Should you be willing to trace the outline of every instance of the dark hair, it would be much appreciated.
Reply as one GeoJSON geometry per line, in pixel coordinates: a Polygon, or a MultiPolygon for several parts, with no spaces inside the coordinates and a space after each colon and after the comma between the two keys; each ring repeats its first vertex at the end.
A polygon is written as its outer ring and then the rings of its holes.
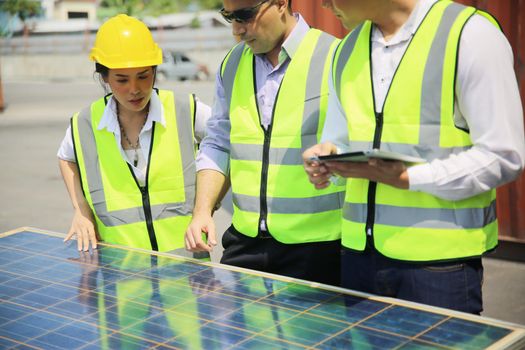
{"type": "MultiPolygon", "coordinates": [[[[97,62],[95,62],[95,73],[99,73],[102,78],[106,78],[108,77],[110,68],[101,64],[97,62]]],[[[156,66],[152,66],[154,76],[153,85],[154,86],[156,82],[156,70],[157,66],[155,65],[156,66]]],[[[101,85],[103,86],[104,90],[106,90],[106,85],[104,84],[104,80],[99,77],[101,85]]],[[[105,92],[108,93],[108,91],[105,92]]]]}
{"type": "Polygon", "coordinates": [[[97,62],[95,64],[95,72],[98,73],[105,78],[108,76],[109,72],[109,68],[97,62]]]}
{"type": "Polygon", "coordinates": [[[288,2],[288,6],[291,10],[292,4],[292,0],[289,0],[288,2]]]}
{"type": "MultiPolygon", "coordinates": [[[[98,73],[104,77],[107,77],[109,73],[109,68],[97,62],[95,64],[95,72],[98,73]]],[[[152,68],[156,74],[156,67],[158,66],[152,66],[152,68]]]]}

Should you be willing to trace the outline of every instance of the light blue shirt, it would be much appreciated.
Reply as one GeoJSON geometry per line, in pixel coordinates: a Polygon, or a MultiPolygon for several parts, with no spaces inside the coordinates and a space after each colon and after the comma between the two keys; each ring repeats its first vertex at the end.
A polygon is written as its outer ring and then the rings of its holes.
{"type": "MultiPolygon", "coordinates": [[[[261,121],[264,128],[268,127],[271,123],[273,108],[278,90],[290,61],[296,53],[299,46],[310,28],[300,14],[294,14],[297,23],[289,36],[285,39],[280,52],[277,66],[274,67],[264,54],[255,56],[256,86],[256,96],[261,116],[261,121]]],[[[200,146],[196,161],[196,170],[210,169],[218,171],[226,175],[229,175],[230,139],[230,128],[229,107],[225,97],[223,82],[218,69],[216,77],[216,86],[215,97],[211,116],[207,123],[207,133],[200,146]]]]}

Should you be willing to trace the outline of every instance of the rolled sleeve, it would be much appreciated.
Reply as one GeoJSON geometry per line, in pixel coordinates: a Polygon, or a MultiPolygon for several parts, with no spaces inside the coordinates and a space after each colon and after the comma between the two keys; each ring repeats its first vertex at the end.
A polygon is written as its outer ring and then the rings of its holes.
{"type": "Polygon", "coordinates": [[[214,101],[211,116],[208,120],[206,126],[206,135],[201,144],[196,160],[196,171],[207,169],[215,170],[227,175],[229,174],[230,152],[230,133],[231,125],[229,117],[229,110],[225,96],[220,71],[216,75],[216,88],[214,101]]]}
{"type": "Polygon", "coordinates": [[[225,175],[229,175],[229,153],[209,147],[199,149],[199,151],[196,160],[196,169],[197,171],[209,169],[219,171],[225,175]]]}
{"type": "Polygon", "coordinates": [[[206,125],[211,115],[211,107],[206,104],[202,102],[196,97],[195,99],[196,101],[195,124],[194,130],[195,134],[195,140],[199,143],[203,140],[206,134],[206,125]]]}

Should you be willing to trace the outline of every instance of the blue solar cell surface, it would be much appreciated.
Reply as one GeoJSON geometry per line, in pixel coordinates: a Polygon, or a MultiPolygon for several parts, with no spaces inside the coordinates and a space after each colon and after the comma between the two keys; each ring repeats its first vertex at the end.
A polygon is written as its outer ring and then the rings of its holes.
{"type": "Polygon", "coordinates": [[[0,348],[5,349],[257,349],[450,349],[521,348],[525,331],[520,327],[475,317],[447,314],[424,306],[416,307],[385,301],[379,298],[367,298],[282,278],[270,278],[254,273],[239,272],[211,264],[198,264],[178,257],[158,255],[103,245],[93,253],[78,253],[75,244],[64,245],[60,238],[40,232],[23,231],[0,238],[0,348]]]}

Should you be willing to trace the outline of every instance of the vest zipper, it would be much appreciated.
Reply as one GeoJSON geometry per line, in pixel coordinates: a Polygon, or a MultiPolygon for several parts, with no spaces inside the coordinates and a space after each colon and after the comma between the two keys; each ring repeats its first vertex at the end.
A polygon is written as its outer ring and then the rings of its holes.
{"type": "Polygon", "coordinates": [[[263,238],[269,237],[269,231],[267,225],[267,215],[268,211],[267,198],[267,186],[269,163],[269,152],[270,148],[271,134],[272,124],[268,125],[268,130],[264,130],[264,139],[263,154],[262,165],[261,180],[260,203],[260,207],[261,209],[259,222],[258,226],[259,236],[263,238]],[[262,227],[263,223],[267,231],[262,231],[262,227]]]}
{"type": "Polygon", "coordinates": [[[158,245],[153,225],[153,221],[151,211],[148,188],[146,183],[145,187],[140,187],[140,189],[142,196],[143,207],[145,215],[147,229],[152,249],[153,251],[158,251],[158,245]]]}
{"type": "MultiPolygon", "coordinates": [[[[255,101],[259,118],[260,125],[264,133],[264,139],[262,163],[261,176],[260,201],[260,216],[258,224],[258,238],[270,238],[271,236],[267,224],[268,209],[267,198],[267,187],[269,163],[269,155],[273,125],[276,107],[282,82],[285,78],[284,76],[277,91],[272,110],[271,120],[267,129],[264,128],[257,98],[255,98],[255,101]],[[260,228],[264,225],[265,231],[260,228]]],[[[256,70],[255,65],[255,57],[254,55],[252,68],[253,72],[253,82],[255,95],[257,96],[256,70]]]]}
{"type": "MultiPolygon", "coordinates": [[[[377,187],[377,182],[370,181],[368,186],[367,205],[367,216],[365,230],[367,238],[367,245],[373,246],[373,229],[375,218],[376,193],[377,187]]],[[[383,124],[383,112],[376,112],[375,115],[376,127],[374,133],[373,148],[380,148],[381,139],[383,124]]]]}
{"type": "MultiPolygon", "coordinates": [[[[385,106],[388,100],[390,91],[398,72],[399,68],[403,62],[407,51],[410,49],[411,42],[414,36],[411,37],[410,41],[395,70],[386,94],[381,108],[381,112],[376,112],[376,105],[375,92],[373,80],[372,53],[372,35],[373,31],[371,28],[369,36],[369,58],[370,80],[372,92],[372,107],[375,112],[376,127],[374,133],[373,148],[380,149],[383,124],[384,120],[384,114],[385,106]]],[[[367,246],[374,248],[373,235],[373,231],[375,219],[376,196],[377,186],[377,182],[369,182],[367,198],[367,218],[365,227],[365,231],[367,239],[367,246]]],[[[430,11],[428,11],[420,25],[421,25],[430,11]]],[[[419,29],[419,26],[416,31],[419,29]]]]}
{"type": "Polygon", "coordinates": [[[145,179],[145,186],[141,187],[137,180],[133,171],[130,164],[128,162],[127,164],[133,178],[137,186],[141,193],[142,198],[142,202],[145,218],[146,226],[152,250],[154,251],[158,251],[158,244],[153,224],[153,220],[151,210],[151,206],[149,196],[148,184],[149,180],[149,172],[151,161],[151,155],[152,153],[156,122],[153,122],[149,153],[148,154],[148,160],[145,179]]]}

